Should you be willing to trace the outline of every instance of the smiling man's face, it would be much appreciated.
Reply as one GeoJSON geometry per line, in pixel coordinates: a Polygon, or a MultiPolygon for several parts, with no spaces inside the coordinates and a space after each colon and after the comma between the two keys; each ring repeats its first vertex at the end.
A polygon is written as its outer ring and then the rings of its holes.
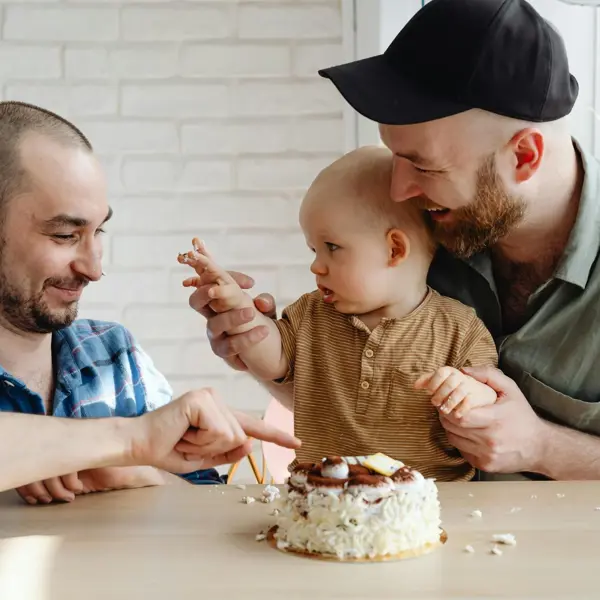
{"type": "Polygon", "coordinates": [[[470,124],[469,113],[427,123],[404,126],[380,125],[381,140],[394,154],[394,168],[390,195],[396,201],[414,201],[428,212],[437,241],[458,256],[467,257],[496,243],[521,222],[525,213],[525,204],[521,198],[509,192],[498,172],[492,144],[480,143],[481,131],[477,130],[478,123],[470,124]]]}
{"type": "Polygon", "coordinates": [[[92,153],[79,148],[58,143],[41,135],[28,133],[20,143],[20,166],[24,175],[22,183],[3,208],[0,230],[0,317],[4,324],[16,330],[35,333],[48,333],[70,325],[77,316],[78,304],[82,291],[89,282],[99,280],[102,272],[102,227],[111,214],[107,201],[105,182],[101,167],[92,153]]]}

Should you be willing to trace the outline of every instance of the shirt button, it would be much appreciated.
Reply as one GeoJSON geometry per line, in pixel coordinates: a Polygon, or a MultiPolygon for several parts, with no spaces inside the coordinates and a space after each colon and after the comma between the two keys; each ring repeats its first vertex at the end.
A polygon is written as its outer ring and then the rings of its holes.
{"type": "Polygon", "coordinates": [[[364,381],[361,383],[361,387],[365,390],[369,388],[369,383],[368,381],[364,381]]]}
{"type": "Polygon", "coordinates": [[[373,350],[369,349],[368,348],[365,352],[366,357],[371,358],[375,355],[374,354],[373,350]]]}

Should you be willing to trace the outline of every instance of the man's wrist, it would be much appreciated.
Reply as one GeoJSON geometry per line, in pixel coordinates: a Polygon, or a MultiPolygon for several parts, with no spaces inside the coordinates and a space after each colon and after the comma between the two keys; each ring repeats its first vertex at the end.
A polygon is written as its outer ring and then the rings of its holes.
{"type": "Polygon", "coordinates": [[[533,445],[534,449],[532,459],[532,465],[529,471],[540,474],[553,479],[551,470],[552,461],[547,459],[553,455],[552,449],[554,436],[556,436],[559,428],[546,420],[539,418],[538,426],[533,433],[533,445]]]}
{"type": "Polygon", "coordinates": [[[143,427],[142,422],[144,417],[123,418],[125,417],[113,417],[105,420],[110,430],[110,434],[106,436],[107,444],[107,459],[102,466],[136,466],[141,464],[138,457],[139,449],[140,427],[143,427]]]}
{"type": "Polygon", "coordinates": [[[252,320],[246,323],[237,326],[231,329],[226,332],[227,335],[235,335],[249,331],[253,329],[260,324],[260,322],[262,315],[255,306],[253,300],[249,295],[245,294],[245,301],[232,310],[253,310],[253,315],[252,320]]]}

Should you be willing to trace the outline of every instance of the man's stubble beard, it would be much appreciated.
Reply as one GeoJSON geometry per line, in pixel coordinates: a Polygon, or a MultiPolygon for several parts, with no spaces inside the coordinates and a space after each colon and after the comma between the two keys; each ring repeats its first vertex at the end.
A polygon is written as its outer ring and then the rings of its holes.
{"type": "MultiPolygon", "coordinates": [[[[69,326],[77,318],[78,310],[78,302],[74,302],[62,311],[51,311],[44,299],[44,290],[33,296],[29,297],[25,296],[11,280],[8,274],[5,262],[6,258],[5,250],[6,242],[4,238],[0,236],[0,316],[9,326],[22,332],[44,334],[51,333],[69,326]]],[[[46,280],[44,289],[48,284],[52,284],[52,280],[46,280]]]]}
{"type": "Polygon", "coordinates": [[[492,246],[505,236],[522,221],[525,214],[525,204],[521,197],[512,195],[507,191],[496,170],[494,157],[490,156],[477,171],[477,185],[474,199],[466,206],[453,212],[453,223],[447,223],[430,221],[436,241],[458,257],[467,258],[492,246]]]}

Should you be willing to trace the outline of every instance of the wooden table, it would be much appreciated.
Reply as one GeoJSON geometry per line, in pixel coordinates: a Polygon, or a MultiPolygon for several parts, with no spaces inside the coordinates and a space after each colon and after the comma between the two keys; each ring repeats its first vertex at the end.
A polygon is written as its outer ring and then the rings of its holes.
{"type": "Polygon", "coordinates": [[[400,562],[369,564],[334,564],[286,555],[255,539],[256,534],[273,523],[272,504],[242,504],[243,495],[260,495],[261,486],[249,486],[245,491],[232,486],[209,487],[175,486],[93,495],[77,499],[73,504],[38,507],[23,506],[13,493],[0,494],[0,599],[5,600],[185,599],[288,600],[299,598],[321,599],[478,598],[600,598],[600,509],[600,483],[510,482],[439,484],[444,525],[449,537],[447,544],[432,555],[400,562]],[[513,533],[518,545],[502,547],[503,555],[491,555],[491,535],[497,533],[513,533]],[[476,508],[482,511],[482,518],[469,516],[476,508]],[[475,553],[464,552],[466,545],[473,545],[475,553]]]}

